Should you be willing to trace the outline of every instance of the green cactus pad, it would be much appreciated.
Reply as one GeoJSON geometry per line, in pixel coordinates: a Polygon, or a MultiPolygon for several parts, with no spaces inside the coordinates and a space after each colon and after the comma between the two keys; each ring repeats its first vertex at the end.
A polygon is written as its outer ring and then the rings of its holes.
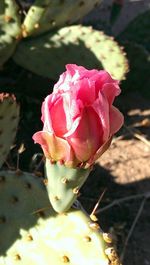
{"type": "MultiPolygon", "coordinates": [[[[0,66],[2,66],[9,58],[10,57],[11,57],[15,50],[17,42],[5,32],[4,31],[0,33],[0,66]]],[[[1,19],[0,21],[0,29],[1,27],[1,19]]]]}
{"type": "Polygon", "coordinates": [[[79,194],[79,190],[87,178],[90,172],[90,169],[76,168],[68,168],[64,165],[60,165],[59,162],[52,164],[47,158],[46,163],[46,173],[48,182],[47,183],[47,189],[50,200],[51,203],[56,212],[61,213],[65,212],[71,207],[73,203],[76,199],[79,194]]]}
{"type": "Polygon", "coordinates": [[[0,66],[3,65],[14,52],[15,49],[19,38],[20,38],[21,30],[21,25],[20,18],[18,12],[18,7],[15,2],[14,0],[3,0],[1,4],[0,5],[0,66]]]}
{"type": "Polygon", "coordinates": [[[150,10],[149,10],[145,12],[136,17],[133,21],[131,21],[125,30],[120,34],[118,38],[121,40],[130,41],[132,41],[142,45],[147,49],[150,51],[150,10]]]}
{"type": "Polygon", "coordinates": [[[96,68],[100,69],[104,68],[115,78],[119,80],[123,79],[128,69],[128,65],[127,60],[124,53],[117,43],[110,37],[106,35],[102,32],[95,30],[90,27],[80,26],[82,25],[72,26],[63,28],[59,30],[55,33],[49,33],[35,39],[26,40],[20,44],[14,56],[15,62],[37,74],[57,80],[59,76],[65,69],[65,65],[68,63],[75,63],[79,65],[82,65],[89,69],[96,68]]]}
{"type": "Polygon", "coordinates": [[[14,38],[17,39],[20,37],[21,31],[21,19],[19,13],[19,8],[15,0],[4,0],[4,14],[2,16],[3,21],[4,21],[3,25],[3,29],[2,30],[6,31],[8,35],[14,38]]]}
{"type": "Polygon", "coordinates": [[[24,37],[26,37],[32,34],[39,34],[49,30],[58,27],[56,28],[61,27],[72,23],[79,20],[80,19],[90,11],[98,4],[102,1],[98,0],[82,0],[84,1],[78,0],[50,0],[52,1],[46,0],[36,0],[32,5],[28,12],[23,24],[23,33],[24,37]]]}
{"type": "Polygon", "coordinates": [[[4,5],[4,0],[1,0],[0,3],[0,16],[4,14],[4,7],[5,3],[4,5]]]}
{"type": "Polygon", "coordinates": [[[0,172],[0,199],[1,203],[0,212],[0,265],[13,265],[17,264],[24,265],[30,264],[41,265],[41,264],[48,265],[62,265],[65,263],[72,265],[76,265],[80,264],[85,265],[96,265],[121,264],[113,262],[118,259],[114,250],[109,243],[111,243],[111,238],[106,234],[101,232],[97,223],[93,222],[86,214],[79,210],[73,209],[66,213],[57,215],[49,205],[47,194],[40,180],[32,174],[28,173],[5,171],[0,172]]]}
{"type": "Polygon", "coordinates": [[[3,94],[0,94],[0,167],[1,167],[7,156],[10,150],[10,148],[13,143],[16,133],[19,120],[19,106],[16,101],[15,97],[13,95],[5,94],[1,93],[3,94]]]}

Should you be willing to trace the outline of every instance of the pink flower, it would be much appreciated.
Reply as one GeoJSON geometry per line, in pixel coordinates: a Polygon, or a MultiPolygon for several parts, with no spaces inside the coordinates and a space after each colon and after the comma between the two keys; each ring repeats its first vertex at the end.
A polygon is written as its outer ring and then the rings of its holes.
{"type": "Polygon", "coordinates": [[[119,110],[112,105],[114,100],[120,93],[120,89],[117,81],[111,78],[111,77],[106,71],[90,70],[85,69],[84,67],[73,64],[69,64],[65,66],[67,71],[60,76],[59,81],[55,84],[53,93],[47,96],[42,106],[42,112],[43,130],[34,134],[33,138],[35,142],[40,144],[42,147],[46,157],[53,161],[60,161],[66,165],[71,167],[82,166],[87,167],[94,163],[97,158],[101,156],[104,151],[109,147],[112,136],[119,130],[123,123],[123,116],[119,111],[119,110]]]}

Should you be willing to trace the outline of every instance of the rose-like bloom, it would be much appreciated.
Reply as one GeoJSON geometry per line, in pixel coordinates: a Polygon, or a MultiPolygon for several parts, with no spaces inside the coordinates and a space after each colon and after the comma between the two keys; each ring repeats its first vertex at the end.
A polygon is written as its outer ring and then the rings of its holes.
{"type": "Polygon", "coordinates": [[[118,82],[111,77],[106,71],[90,70],[85,69],[84,67],[73,64],[68,64],[66,67],[66,71],[60,76],[59,81],[55,84],[53,93],[47,96],[42,106],[42,112],[43,130],[34,134],[33,138],[35,142],[41,145],[46,157],[53,161],[60,161],[67,166],[75,167],[80,165],[87,167],[94,163],[97,158],[101,156],[103,152],[107,149],[110,144],[112,136],[119,130],[123,123],[123,116],[118,109],[112,105],[116,96],[120,95],[120,90],[118,82]]]}

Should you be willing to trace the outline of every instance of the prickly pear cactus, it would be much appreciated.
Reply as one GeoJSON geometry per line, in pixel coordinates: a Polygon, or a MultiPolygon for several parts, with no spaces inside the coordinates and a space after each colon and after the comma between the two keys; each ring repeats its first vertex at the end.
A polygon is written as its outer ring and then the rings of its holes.
{"type": "Polygon", "coordinates": [[[78,265],[79,263],[83,265],[109,265],[120,264],[114,248],[111,246],[112,240],[109,234],[104,233],[100,230],[99,225],[91,220],[86,214],[79,210],[73,209],[65,214],[57,215],[50,206],[46,192],[40,180],[34,175],[28,173],[5,171],[0,172],[0,199],[1,203],[0,212],[0,265],[13,265],[17,264],[24,265],[30,264],[40,265],[42,264],[47,265],[52,264],[54,265],[68,263],[72,265],[78,265]]]}
{"type": "Polygon", "coordinates": [[[48,33],[38,38],[34,39],[26,40],[20,44],[14,56],[15,62],[28,69],[40,75],[54,79],[57,79],[61,72],[63,72],[66,64],[69,63],[74,63],[85,66],[85,67],[90,69],[97,68],[101,69],[103,68],[107,70],[113,77],[119,80],[124,79],[125,75],[128,70],[128,63],[124,53],[122,49],[113,39],[113,38],[106,35],[102,32],[95,30],[90,27],[87,27],[79,25],[74,26],[66,27],[59,30],[55,33],[48,33]]]}
{"type": "Polygon", "coordinates": [[[1,93],[0,96],[0,167],[1,167],[7,156],[10,150],[10,148],[13,143],[16,133],[19,120],[19,106],[16,101],[15,97],[12,95],[1,93]]]}
{"type": "MultiPolygon", "coordinates": [[[[3,31],[0,37],[0,66],[2,66],[9,58],[14,52],[14,51],[16,47],[16,42],[17,44],[16,40],[15,40],[4,31],[3,31]]],[[[0,29],[3,28],[3,22],[0,18],[0,29]]]]}
{"type": "Polygon", "coordinates": [[[3,4],[3,15],[1,17],[4,23],[3,26],[3,30],[5,31],[11,36],[17,39],[19,36],[21,32],[21,19],[19,15],[19,8],[15,0],[2,0],[3,4]]]}
{"type": "Polygon", "coordinates": [[[47,185],[47,189],[50,200],[51,203],[56,212],[61,213],[66,212],[72,205],[74,201],[75,201],[79,194],[79,190],[87,178],[90,172],[90,169],[76,168],[68,168],[63,165],[60,165],[59,162],[50,164],[52,163],[47,159],[46,164],[47,185]]]}
{"type": "Polygon", "coordinates": [[[22,26],[23,30],[23,36],[26,37],[32,34],[39,34],[49,30],[58,27],[56,28],[61,27],[72,23],[79,20],[81,18],[85,15],[101,2],[100,0],[82,0],[84,1],[78,0],[50,0],[52,1],[46,0],[36,0],[32,5],[29,10],[25,19],[22,26]]]}
{"type": "Polygon", "coordinates": [[[13,0],[1,0],[0,7],[0,66],[4,64],[5,61],[13,54],[17,44],[19,37],[20,39],[21,29],[21,24],[20,17],[18,11],[18,7],[15,1],[13,0]]]}

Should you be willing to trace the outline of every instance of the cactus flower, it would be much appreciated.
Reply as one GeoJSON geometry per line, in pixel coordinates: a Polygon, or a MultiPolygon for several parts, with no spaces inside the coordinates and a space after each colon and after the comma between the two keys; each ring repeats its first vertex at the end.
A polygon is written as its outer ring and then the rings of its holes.
{"type": "Polygon", "coordinates": [[[109,146],[113,135],[119,130],[123,123],[123,116],[118,109],[113,106],[114,98],[120,94],[120,88],[118,82],[111,77],[109,73],[103,70],[88,70],[84,67],[73,64],[68,64],[66,67],[66,71],[60,77],[57,83],[55,84],[53,93],[47,96],[42,105],[42,114],[43,130],[35,133],[33,137],[34,141],[40,144],[46,157],[52,161],[59,161],[70,167],[76,167],[80,165],[82,167],[88,167],[93,164],[96,159],[99,158],[102,154],[109,146]]]}

